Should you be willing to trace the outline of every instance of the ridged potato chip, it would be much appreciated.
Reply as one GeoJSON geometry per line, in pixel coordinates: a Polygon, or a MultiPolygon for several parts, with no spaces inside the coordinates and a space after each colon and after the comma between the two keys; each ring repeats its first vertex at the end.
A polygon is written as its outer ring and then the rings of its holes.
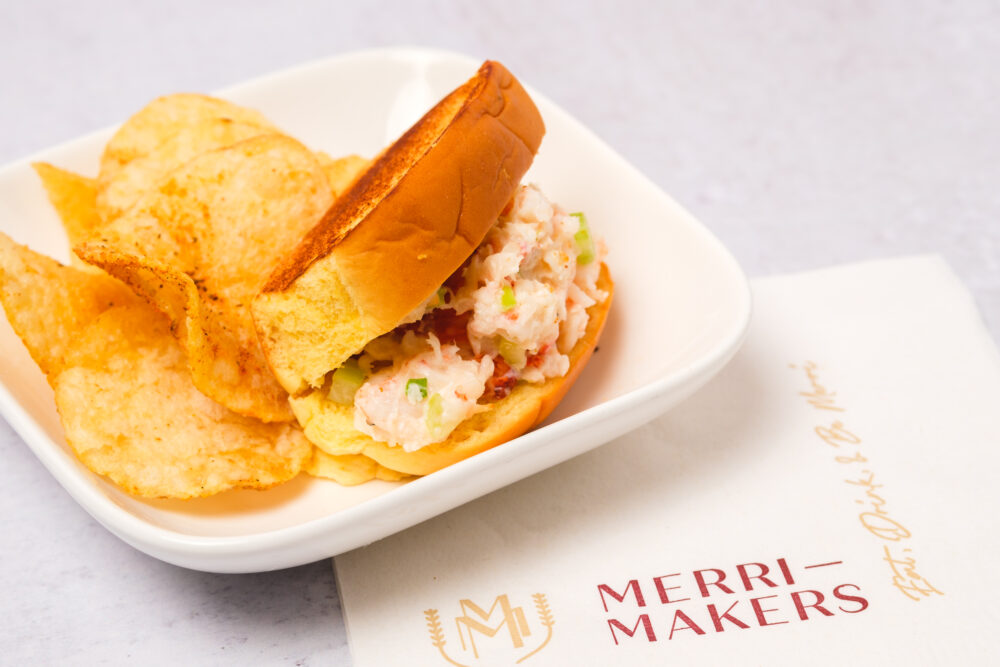
{"type": "Polygon", "coordinates": [[[181,93],[159,97],[128,119],[116,132],[105,147],[100,163],[99,185],[103,188],[119,170],[131,161],[146,155],[184,128],[206,120],[223,118],[246,124],[254,125],[277,132],[276,128],[259,112],[239,106],[221,99],[199,94],[181,93]]]}
{"type": "Polygon", "coordinates": [[[357,155],[350,155],[335,159],[322,152],[317,152],[316,156],[327,177],[331,188],[335,197],[339,197],[358,176],[368,168],[372,161],[357,155]]]}
{"type": "Polygon", "coordinates": [[[249,308],[251,299],[279,259],[318,221],[334,201],[327,178],[313,154],[295,140],[279,135],[264,135],[200,155],[168,175],[126,213],[101,230],[100,239],[76,247],[77,255],[125,282],[170,317],[172,329],[186,352],[195,385],[204,393],[235,412],[267,421],[292,421],[286,394],[272,375],[259,346],[249,308]]]}
{"type": "Polygon", "coordinates": [[[89,469],[110,479],[131,493],[147,497],[188,498],[204,496],[239,487],[265,488],[294,477],[311,458],[312,447],[297,427],[287,424],[267,424],[235,414],[202,394],[192,383],[183,353],[170,331],[170,324],[162,315],[119,282],[102,273],[92,273],[65,266],[16,244],[0,233],[0,300],[12,325],[51,384],[69,445],[89,469]]]}
{"type": "Polygon", "coordinates": [[[161,143],[144,155],[134,158],[111,175],[102,179],[97,192],[97,207],[102,221],[109,222],[120,216],[133,205],[148,191],[152,189],[171,171],[203,153],[225,147],[256,136],[275,133],[273,129],[225,118],[214,117],[182,126],[169,128],[173,133],[166,137],[167,128],[163,130],[164,138],[161,143]]]}
{"type": "Polygon", "coordinates": [[[344,484],[406,477],[362,455],[332,456],[313,448],[298,426],[264,421],[292,420],[284,392],[274,382],[260,354],[245,305],[278,257],[294,244],[371,162],[356,155],[335,159],[322,152],[312,153],[280,132],[258,112],[204,95],[180,94],[159,98],[133,116],[117,131],[105,149],[98,178],[90,178],[42,162],[34,166],[71,242],[92,264],[73,258],[82,269],[64,267],[0,236],[0,296],[10,321],[51,383],[70,446],[85,465],[136,495],[188,499],[237,487],[268,487],[303,471],[344,484]],[[129,282],[128,286],[104,274],[100,266],[129,282]],[[212,400],[211,396],[233,407],[240,415],[212,400]]]}
{"type": "Polygon", "coordinates": [[[45,163],[38,162],[32,165],[42,182],[49,199],[60,218],[69,240],[71,247],[86,240],[100,227],[100,217],[97,210],[97,180],[45,163]]]}

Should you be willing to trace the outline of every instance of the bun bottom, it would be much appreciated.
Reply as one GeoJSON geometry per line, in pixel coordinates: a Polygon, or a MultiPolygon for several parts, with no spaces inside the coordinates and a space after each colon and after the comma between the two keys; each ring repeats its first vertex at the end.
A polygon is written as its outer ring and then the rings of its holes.
{"type": "Polygon", "coordinates": [[[604,301],[588,308],[589,321],[585,333],[569,353],[570,367],[566,375],[535,384],[519,383],[506,398],[489,404],[487,409],[462,422],[445,441],[426,446],[413,452],[406,452],[403,448],[376,441],[353,427],[353,407],[335,403],[327,399],[321,391],[314,391],[303,397],[290,399],[292,409],[304,430],[306,437],[327,454],[338,456],[363,454],[385,468],[412,475],[425,475],[503,443],[521,435],[540,423],[550,414],[572,385],[591,356],[603,329],[612,300],[613,283],[606,265],[602,265],[597,287],[609,295],[604,301]]]}

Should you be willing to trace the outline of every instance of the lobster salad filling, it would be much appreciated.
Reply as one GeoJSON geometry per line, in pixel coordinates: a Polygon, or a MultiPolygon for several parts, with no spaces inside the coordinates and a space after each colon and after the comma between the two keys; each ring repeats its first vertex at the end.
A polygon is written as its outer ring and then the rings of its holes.
{"type": "Polygon", "coordinates": [[[583,213],[568,213],[548,200],[535,185],[522,186],[475,252],[402,326],[374,340],[331,375],[328,398],[353,407],[355,428],[376,440],[403,447],[408,453],[446,439],[463,420],[486,409],[488,403],[505,398],[519,382],[537,383],[567,374],[570,364],[568,353],[584,334],[589,320],[587,308],[609,297],[596,286],[606,247],[592,236],[583,213]]]}

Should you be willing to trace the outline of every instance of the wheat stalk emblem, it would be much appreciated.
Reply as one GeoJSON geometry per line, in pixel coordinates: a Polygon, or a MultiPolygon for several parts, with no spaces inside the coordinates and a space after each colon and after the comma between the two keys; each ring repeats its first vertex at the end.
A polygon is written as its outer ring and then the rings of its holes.
{"type": "Polygon", "coordinates": [[[537,593],[532,595],[535,605],[538,617],[543,626],[547,629],[546,639],[530,653],[520,658],[516,663],[519,664],[542,650],[550,641],[553,633],[554,619],[546,597],[544,593],[537,593]]]}
{"type": "Polygon", "coordinates": [[[437,609],[429,609],[424,612],[427,623],[428,629],[432,644],[438,649],[443,658],[451,664],[457,667],[467,667],[461,663],[457,662],[447,655],[444,648],[446,642],[437,609]]]}

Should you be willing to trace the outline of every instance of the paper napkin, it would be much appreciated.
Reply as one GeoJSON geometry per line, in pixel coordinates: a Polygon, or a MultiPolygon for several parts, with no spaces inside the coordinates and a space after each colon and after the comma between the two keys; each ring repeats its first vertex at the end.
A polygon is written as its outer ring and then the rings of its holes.
{"type": "Polygon", "coordinates": [[[381,665],[842,664],[983,664],[998,659],[998,516],[1000,512],[1000,358],[967,292],[940,258],[921,257],[861,264],[754,282],[755,315],[745,347],[721,374],[685,404],[617,441],[371,546],[339,556],[335,563],[352,652],[358,667],[381,665]]]}

